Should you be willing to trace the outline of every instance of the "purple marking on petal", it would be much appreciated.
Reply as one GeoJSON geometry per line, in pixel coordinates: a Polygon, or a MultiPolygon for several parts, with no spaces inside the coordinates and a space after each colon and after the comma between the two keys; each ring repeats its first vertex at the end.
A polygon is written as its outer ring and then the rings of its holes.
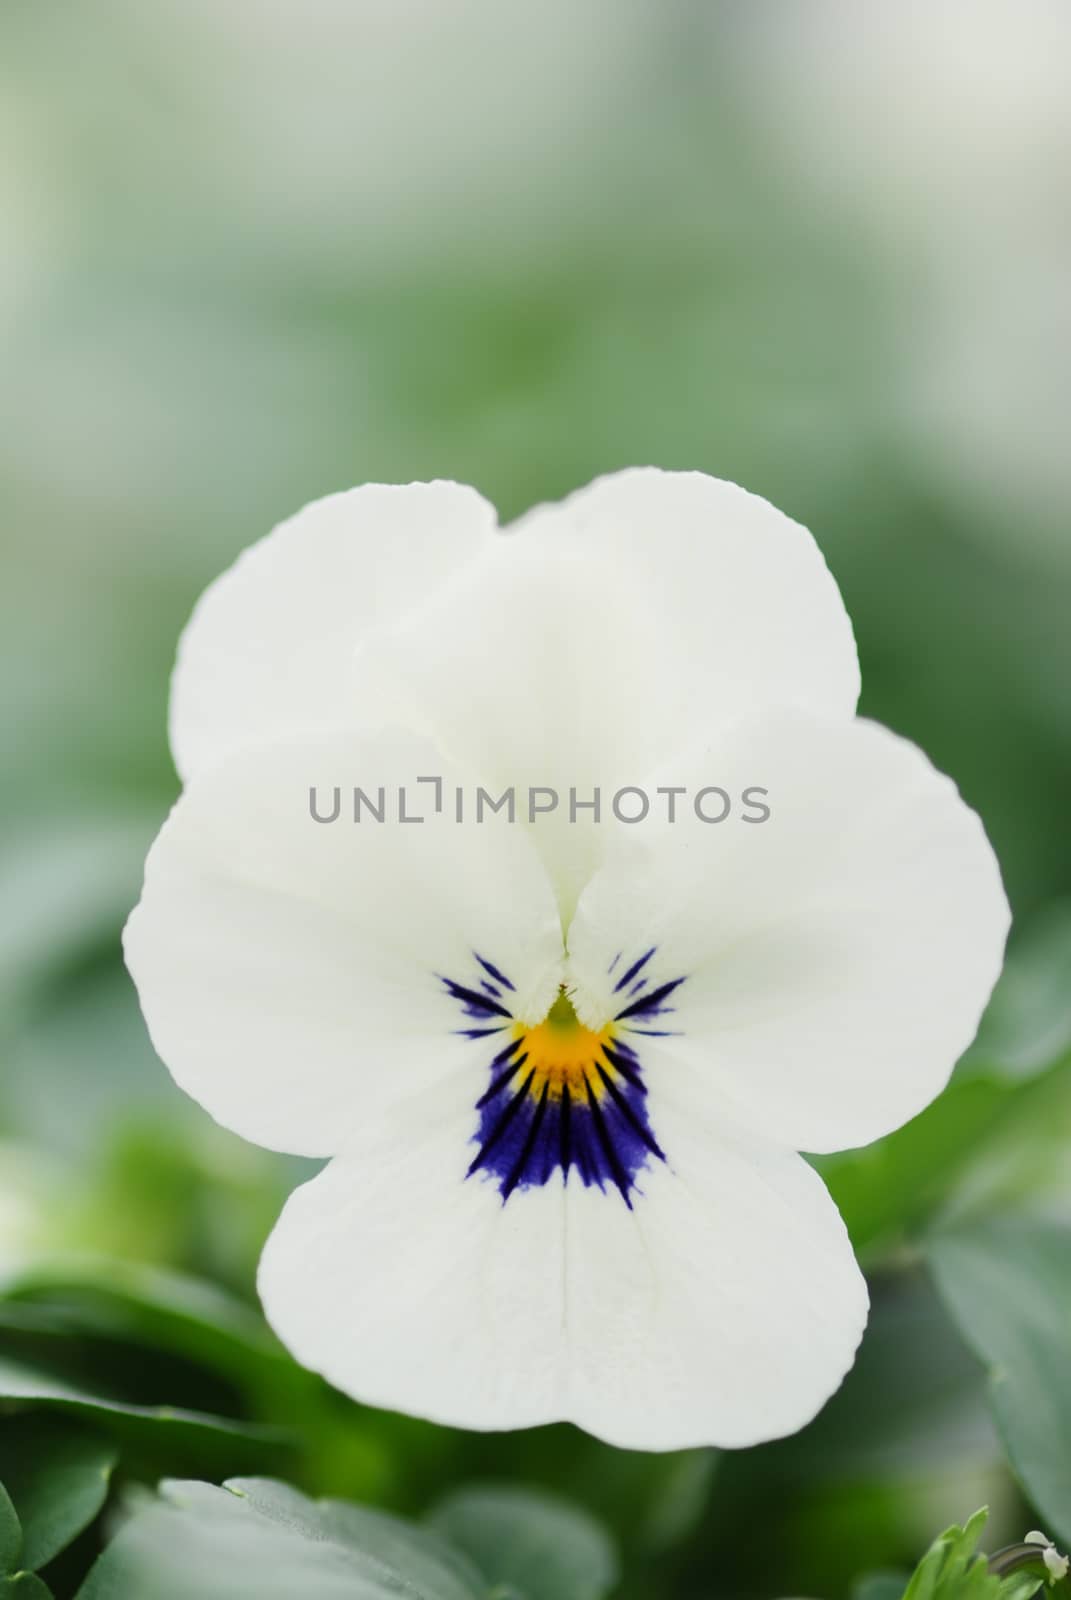
{"type": "Polygon", "coordinates": [[[654,1016],[676,1008],[669,1006],[665,1006],[661,1003],[666,999],[686,980],[682,977],[663,984],[634,1002],[618,1013],[614,1020],[620,1022],[635,1016],[654,1016]]]}
{"type": "Polygon", "coordinates": [[[497,983],[510,991],[515,993],[515,986],[501,970],[481,956],[478,952],[474,952],[475,959],[488,975],[497,983]]]}
{"type": "Polygon", "coordinates": [[[480,1110],[498,1096],[503,1089],[515,1078],[518,1071],[527,1061],[527,1055],[523,1054],[516,1061],[512,1062],[494,1079],[489,1087],[476,1102],[476,1107],[480,1110]]]}
{"type": "Polygon", "coordinates": [[[624,988],[635,978],[654,955],[657,947],[651,947],[629,967],[615,985],[614,993],[618,992],[624,988]]]}
{"type": "Polygon", "coordinates": [[[498,1015],[512,1021],[512,1013],[498,1001],[471,988],[457,983],[453,979],[439,978],[450,995],[462,1003],[462,1007],[466,1015],[475,1016],[498,1015]]]}
{"type": "MultiPolygon", "coordinates": [[[[483,1091],[475,1102],[477,1124],[472,1141],[477,1147],[466,1176],[481,1174],[496,1184],[504,1205],[515,1192],[547,1184],[558,1173],[566,1184],[572,1171],[585,1186],[618,1193],[631,1209],[639,1175],[647,1164],[667,1160],[650,1123],[644,1071],[635,1046],[620,1032],[594,1046],[592,1060],[579,1063],[581,1089],[574,1078],[554,1084],[540,1063],[530,1059],[526,1032],[519,1027],[514,1037],[493,1053],[483,1091]]],[[[483,1025],[457,1031],[476,1040],[501,1033],[516,1020],[504,1002],[506,997],[478,976],[474,985],[439,979],[466,1014],[483,1025]]],[[[615,1020],[631,1035],[659,1036],[672,1030],[637,1027],[634,1020],[653,1019],[673,1007],[665,1003],[684,979],[676,979],[648,992],[648,979],[643,976],[629,993],[635,996],[615,1020]]],[[[636,979],[654,953],[654,947],[634,962],[617,985],[618,992],[636,979]]],[[[483,957],[475,956],[481,968],[503,983],[509,981],[483,957]]]]}

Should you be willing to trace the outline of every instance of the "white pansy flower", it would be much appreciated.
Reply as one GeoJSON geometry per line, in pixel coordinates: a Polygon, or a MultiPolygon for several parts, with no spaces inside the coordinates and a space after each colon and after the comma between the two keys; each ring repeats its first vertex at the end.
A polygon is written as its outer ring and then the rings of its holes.
{"type": "Polygon", "coordinates": [[[258,1286],[270,1321],[297,1358],[361,1400],[470,1428],[509,1428],[566,1418],[623,1447],[744,1446],[803,1426],[843,1379],[866,1321],[867,1295],[842,1223],[821,1181],[800,1154],[857,1146],[894,1130],[934,1099],[972,1036],[1000,967],[1009,918],[996,863],[979,821],[914,746],[854,716],[860,681],[851,629],[838,592],[809,533],[759,499],[704,475],[640,470],[614,475],[502,532],[482,498],[459,485],[371,486],[312,505],[249,552],[203,596],[183,641],[173,688],[171,740],[186,789],[153,849],[125,946],[155,1045],[179,1083],[225,1125],[270,1148],[333,1159],[291,1198],[265,1250],[258,1286]],[[474,816],[477,791],[499,799],[513,786],[518,809],[474,816]],[[529,823],[528,789],[560,802],[529,823]]]}

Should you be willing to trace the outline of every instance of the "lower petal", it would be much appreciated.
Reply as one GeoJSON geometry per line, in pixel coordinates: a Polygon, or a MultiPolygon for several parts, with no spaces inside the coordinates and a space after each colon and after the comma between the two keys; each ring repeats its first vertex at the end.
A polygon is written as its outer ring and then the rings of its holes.
{"type": "Polygon", "coordinates": [[[441,1094],[425,1103],[419,1128],[411,1117],[383,1121],[377,1138],[331,1164],[292,1195],[263,1253],[257,1282],[266,1315],[278,1335],[298,1360],[361,1402],[458,1426],[485,1430],[517,1428],[559,1417],[564,1383],[561,1300],[564,1193],[560,1183],[527,1189],[504,1204],[496,1186],[486,1178],[467,1178],[473,1118],[471,1100],[448,1100],[441,1094]]]}
{"type": "Polygon", "coordinates": [[[645,1171],[632,1213],[597,1206],[593,1191],[570,1193],[566,1278],[567,1318],[571,1356],[570,1417],[588,1431],[620,1447],[662,1450],[699,1446],[744,1447],[793,1433],[812,1419],[838,1387],[853,1361],[866,1321],[869,1298],[843,1223],[822,1182],[801,1157],[754,1141],[723,1120],[716,1136],[660,1105],[657,1121],[667,1160],[645,1171]]]}
{"type": "Polygon", "coordinates": [[[703,1445],[744,1446],[791,1432],[813,1417],[849,1368],[866,1318],[866,1292],[840,1218],[816,1174],[799,1158],[722,1130],[715,1138],[667,1112],[661,1119],[668,1160],[644,1170],[629,1208],[612,1186],[585,1185],[577,1173],[503,1196],[487,1175],[467,1176],[474,1123],[462,1102],[439,1100],[420,1129],[384,1124],[375,1140],[337,1160],[291,1198],[265,1250],[258,1283],[269,1321],[297,1359],[361,1401],[463,1427],[492,1430],[568,1419],[621,1448],[661,1450],[703,1445]]]}

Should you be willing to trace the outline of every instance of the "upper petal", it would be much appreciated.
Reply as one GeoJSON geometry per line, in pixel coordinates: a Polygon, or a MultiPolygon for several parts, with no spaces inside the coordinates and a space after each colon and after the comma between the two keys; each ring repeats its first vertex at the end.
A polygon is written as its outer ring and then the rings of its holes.
{"type": "Polygon", "coordinates": [[[526,832],[490,817],[480,826],[455,824],[446,806],[436,815],[432,790],[414,785],[418,775],[452,778],[435,749],[405,736],[360,738],[338,733],[249,750],[199,775],[187,788],[149,854],[142,897],[125,930],[125,952],[155,1047],[179,1084],[226,1126],[267,1147],[309,1155],[332,1154],[386,1103],[418,1099],[429,1088],[467,1068],[465,1017],[443,983],[472,971],[482,953],[510,973],[515,1013],[542,1015],[557,991],[562,949],[561,930],[551,889],[526,832]],[[376,801],[381,786],[387,819],[353,821],[352,784],[376,801]],[[317,786],[319,814],[330,817],[335,786],[340,787],[338,820],[325,824],[310,815],[309,786],[317,786]],[[426,816],[424,823],[400,823],[398,787],[407,787],[407,813],[426,816]]]}
{"type": "Polygon", "coordinates": [[[839,718],[852,716],[860,687],[852,630],[838,590],[810,533],[761,499],[702,473],[635,469],[599,480],[559,504],[538,507],[489,546],[484,558],[360,653],[359,674],[365,693],[384,713],[431,731],[449,751],[499,785],[548,786],[558,793],[557,813],[539,824],[540,842],[557,881],[566,916],[599,856],[599,834],[567,819],[571,795],[587,801],[595,788],[634,782],[679,747],[767,706],[797,705],[839,718]]]}
{"type": "MultiPolygon", "coordinates": [[[[586,1011],[599,1024],[622,1006],[609,967],[618,951],[655,949],[643,974],[653,990],[663,978],[684,978],[659,1015],[631,1020],[657,1035],[646,1040],[652,1089],[691,1107],[726,1096],[754,1128],[799,1150],[826,1151],[864,1144],[903,1124],[939,1093],[974,1034],[1001,966],[1010,917],[996,861],[978,818],[914,746],[872,723],[830,722],[787,712],[747,725],[665,776],[695,792],[704,785],[722,786],[734,805],[722,823],[701,823],[687,800],[680,802],[677,823],[631,830],[588,886],[569,934],[570,966],[586,1011]],[[739,798],[750,785],[767,790],[768,821],[748,822],[739,798]]],[[[724,804],[706,799],[707,815],[720,816],[724,804]]]]}
{"type": "Polygon", "coordinates": [[[175,765],[183,779],[240,747],[282,735],[356,723],[362,709],[351,671],[354,651],[375,627],[394,620],[481,551],[494,538],[495,510],[472,489],[448,481],[399,486],[370,484],[311,503],[251,548],[201,596],[182,638],[172,684],[170,732],[175,765]]]}
{"type": "MultiPolygon", "coordinates": [[[[673,695],[659,718],[658,747],[667,753],[695,736],[769,705],[793,705],[836,716],[854,715],[860,689],[859,664],[852,628],[837,585],[809,531],[762,498],[730,482],[695,471],[669,471],[651,467],[630,469],[598,479],[559,504],[536,507],[509,530],[518,540],[542,542],[564,555],[582,554],[602,571],[627,572],[635,611],[657,615],[671,655],[673,695]]],[[[620,634],[619,656],[628,652],[628,633],[620,634]]]]}

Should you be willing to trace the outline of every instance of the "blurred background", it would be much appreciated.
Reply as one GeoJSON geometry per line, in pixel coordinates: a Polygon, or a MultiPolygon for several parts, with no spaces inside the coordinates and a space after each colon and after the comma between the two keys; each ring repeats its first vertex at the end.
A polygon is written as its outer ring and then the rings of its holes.
{"type": "MultiPolygon", "coordinates": [[[[1058,0],[813,0],[804,6],[683,0],[302,0],[6,0],[0,18],[0,442],[2,835],[0,847],[0,1257],[25,1263],[0,1340],[24,1341],[31,1307],[51,1351],[104,1392],[263,1422],[302,1420],[307,1434],[278,1469],[305,1487],[418,1513],[459,1476],[542,1481],[596,1510],[623,1543],[626,1597],[848,1595],[867,1571],[909,1564],[936,1529],[987,1500],[1010,1538],[1026,1515],[986,1405],[985,1342],[955,1328],[961,1297],[923,1264],[934,1224],[991,1217],[1025,1195],[1054,1227],[1069,1219],[1071,1106],[1059,1068],[1071,1042],[1071,535],[1071,296],[1071,11],[1058,0]],[[177,635],[199,591],[246,545],[307,500],[362,481],[449,477],[474,483],[507,517],[634,462],[700,468],[757,490],[813,530],[841,585],[861,643],[865,711],[920,742],[984,817],[1017,915],[1013,969],[944,1110],[873,1152],[828,1163],[831,1183],[874,1276],[876,1311],[858,1370],[821,1419],[793,1443],[731,1456],[630,1457],[563,1429],[478,1439],[359,1410],[279,1363],[253,1381],[163,1330],[187,1277],[207,1281],[257,1345],[252,1279],[259,1247],[300,1168],[227,1137],[175,1090],[150,1049],[116,943],[149,841],[178,790],[164,736],[168,677],[177,635]]],[[[233,1469],[138,1429],[124,1472],[233,1469]]]]}

